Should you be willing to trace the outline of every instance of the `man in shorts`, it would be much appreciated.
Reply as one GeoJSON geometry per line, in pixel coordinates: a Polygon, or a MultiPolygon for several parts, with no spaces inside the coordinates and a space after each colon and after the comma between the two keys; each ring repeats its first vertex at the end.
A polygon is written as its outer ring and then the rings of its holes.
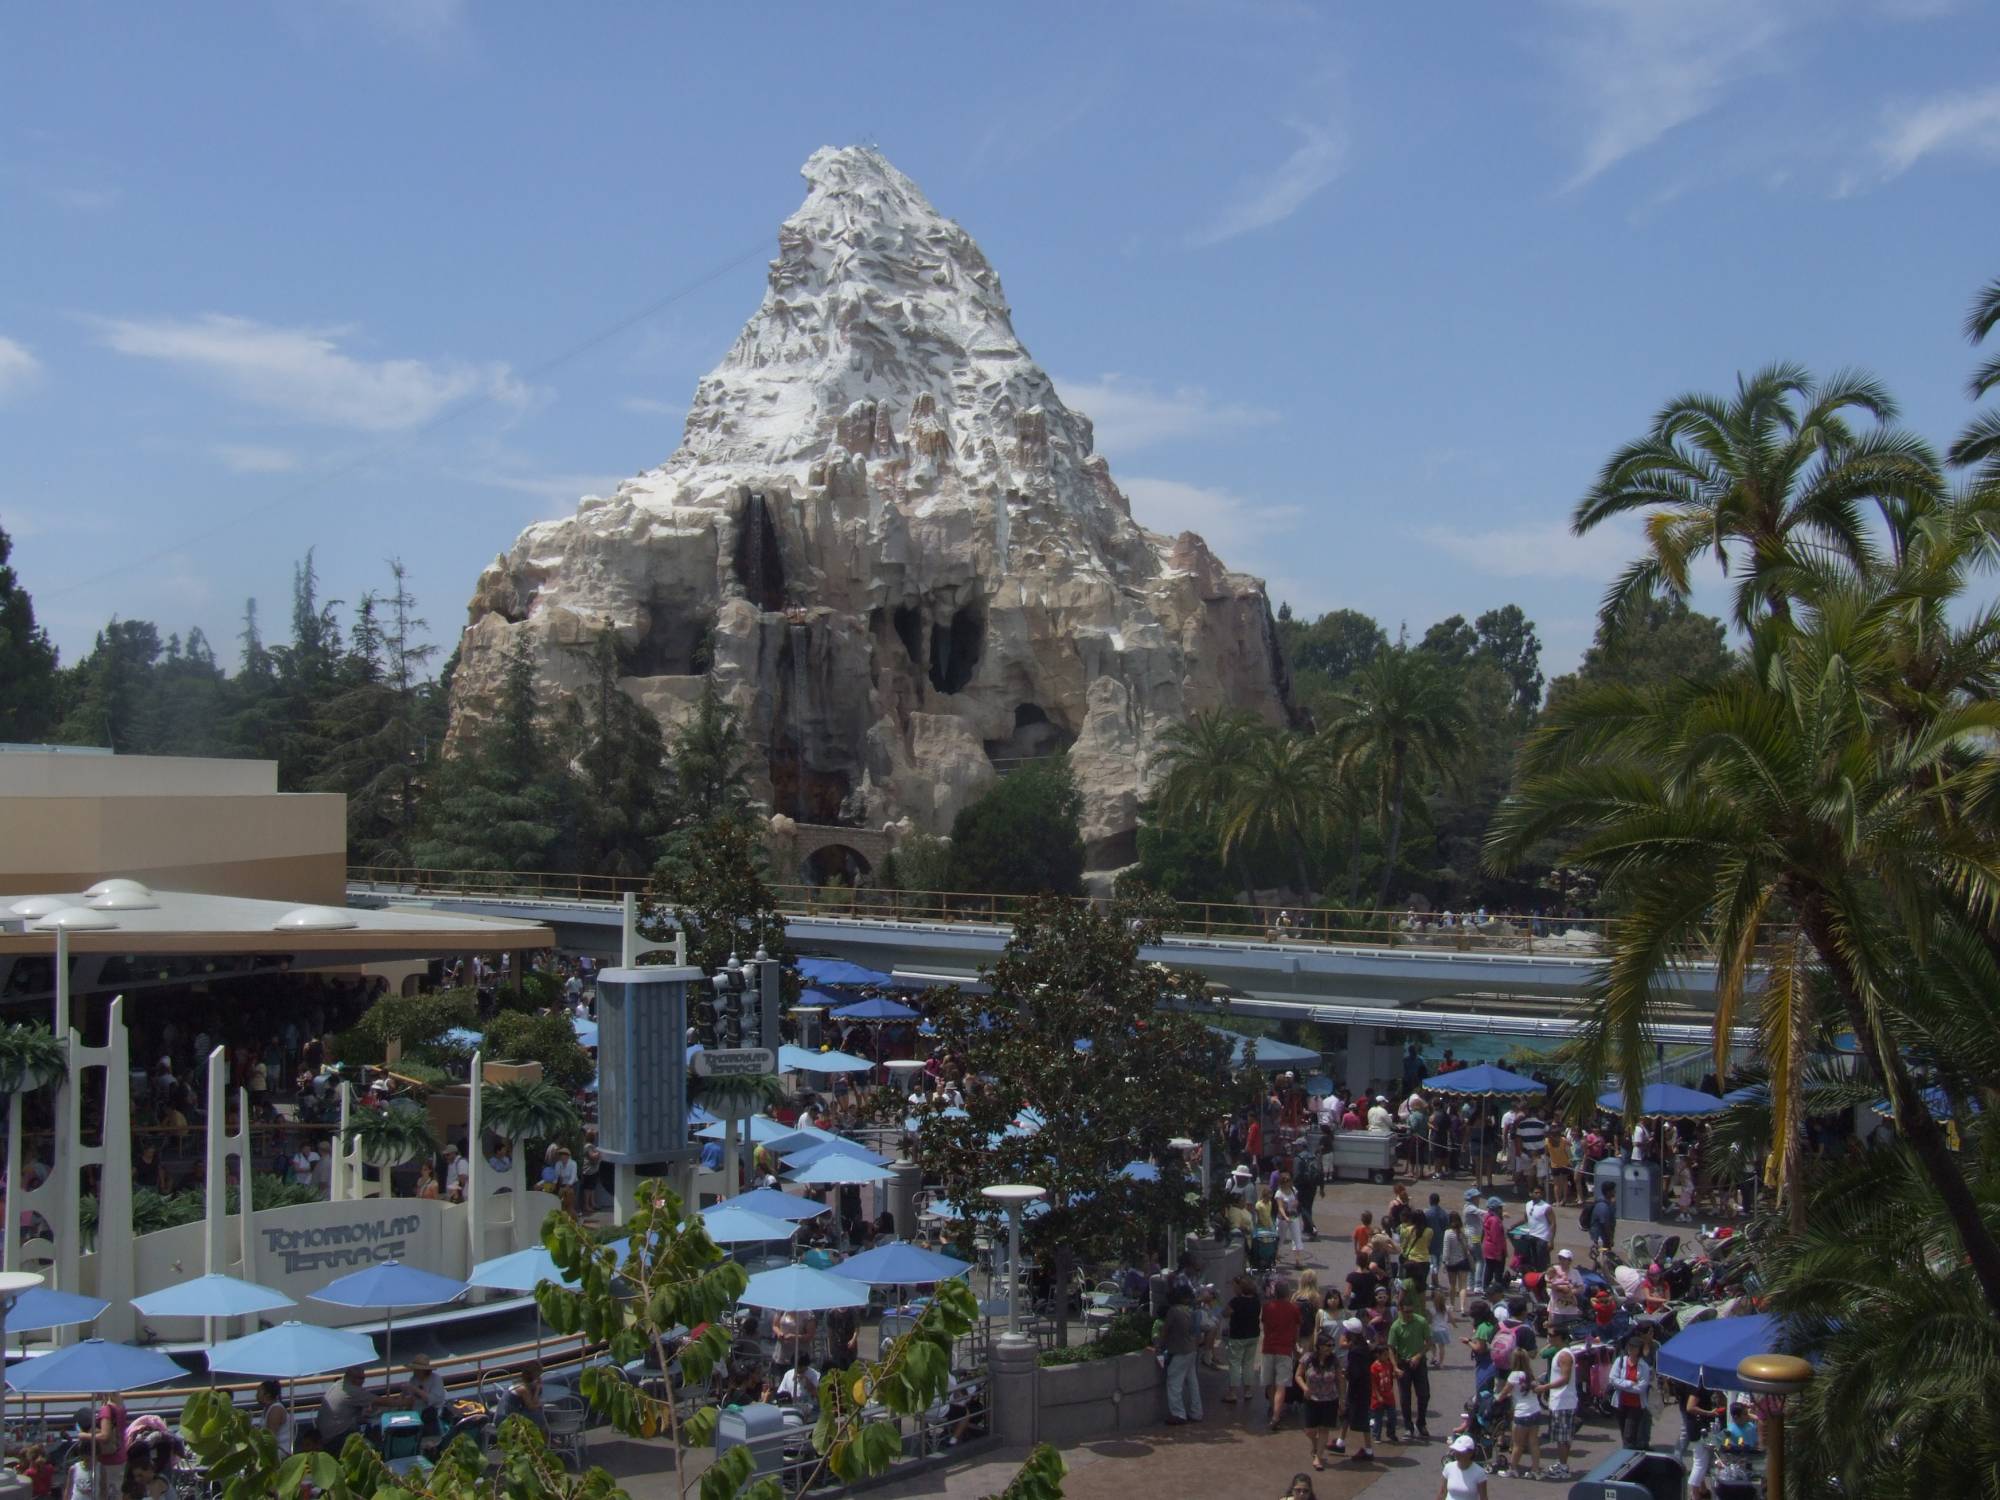
{"type": "Polygon", "coordinates": [[[1269,1427],[1275,1432],[1281,1423],[1285,1393],[1293,1383],[1295,1354],[1298,1346],[1301,1317],[1299,1305],[1293,1299],[1291,1286],[1281,1278],[1273,1278],[1261,1314],[1261,1378],[1270,1406],[1269,1427]]]}

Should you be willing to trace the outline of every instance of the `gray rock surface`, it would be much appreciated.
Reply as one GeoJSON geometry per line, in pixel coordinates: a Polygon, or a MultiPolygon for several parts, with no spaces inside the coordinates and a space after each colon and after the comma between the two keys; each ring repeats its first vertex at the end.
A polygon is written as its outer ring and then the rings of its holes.
{"type": "Polygon", "coordinates": [[[453,741],[477,732],[495,697],[508,645],[524,632],[552,695],[585,688],[589,645],[605,629],[617,633],[627,691],[672,727],[696,696],[705,669],[744,716],[755,784],[774,812],[806,823],[910,821],[937,833],[1012,764],[1068,748],[1086,799],[1085,836],[1093,868],[1127,863],[1149,762],[1163,730],[1199,709],[1240,706],[1276,721],[1288,712],[1288,689],[1262,582],[1228,570],[1194,532],[1171,537],[1145,531],[1094,448],[1090,420],[1067,407],[1016,336],[998,278],[973,240],[872,148],[820,149],[806,164],[807,201],[782,227],[765,298],[726,357],[697,387],[681,445],[665,463],[581,504],[573,517],[531,526],[479,578],[453,689],[453,741]]]}

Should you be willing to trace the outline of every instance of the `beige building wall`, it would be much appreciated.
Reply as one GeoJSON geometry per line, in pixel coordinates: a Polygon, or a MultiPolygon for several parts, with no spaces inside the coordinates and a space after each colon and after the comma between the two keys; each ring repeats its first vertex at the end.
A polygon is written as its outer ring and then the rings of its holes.
{"type": "Polygon", "coordinates": [[[272,762],[0,751],[0,895],[76,890],[106,877],[123,876],[172,889],[275,900],[345,904],[345,796],[338,794],[286,794],[276,791],[276,766],[272,762]]]}

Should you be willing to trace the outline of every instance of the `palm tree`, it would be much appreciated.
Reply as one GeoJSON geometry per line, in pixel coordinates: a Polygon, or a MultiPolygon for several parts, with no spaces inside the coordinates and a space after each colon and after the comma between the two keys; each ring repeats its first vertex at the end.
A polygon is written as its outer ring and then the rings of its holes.
{"type": "Polygon", "coordinates": [[[481,1094],[481,1118],[485,1128],[516,1142],[564,1140],[574,1136],[581,1130],[582,1118],[570,1096],[562,1089],[544,1079],[487,1084],[481,1094]]]}
{"type": "MultiPolygon", "coordinates": [[[[1199,713],[1165,730],[1150,768],[1156,780],[1160,814],[1220,833],[1237,800],[1252,747],[1266,728],[1254,715],[1243,711],[1212,710],[1199,713]]],[[[1234,848],[1239,883],[1247,900],[1251,883],[1241,843],[1234,848]]]]}
{"type": "Polygon", "coordinates": [[[1990,819],[1957,815],[1993,776],[1991,758],[1977,749],[2000,733],[2000,704],[1955,693],[1900,724],[1885,711],[1878,687],[1889,674],[1897,616],[1874,584],[1856,577],[1848,589],[1821,591],[1796,620],[1768,617],[1753,636],[1753,659],[1711,685],[1584,689],[1553,707],[1523,748],[1517,790],[1501,806],[1489,835],[1489,863],[1505,867],[1543,837],[1568,835],[1572,861],[1598,873],[1621,909],[1590,1029],[1576,1053],[1588,1093],[1614,1068],[1628,1081],[1644,1078],[1652,1056],[1648,1027],[1658,975],[1690,953],[1713,948],[1718,972],[1718,1072],[1737,1013],[1759,970],[1758,1025],[1771,1077],[1775,1151],[1784,1194],[1800,1192],[1798,1146],[1815,977],[1824,975],[1867,1061],[1887,1085],[1899,1128],[1937,1193],[1991,1308],[2000,1314],[2000,1249],[1938,1124],[1924,1108],[1901,1048],[1909,1029],[1905,998],[1910,973],[1940,936],[1978,938],[2000,904],[2000,848],[1990,819]]]}
{"type": "Polygon", "coordinates": [[[1603,617],[1614,629],[1658,592],[1687,596],[1692,563],[1711,552],[1725,573],[1738,569],[1733,617],[1746,628],[1763,615],[1787,616],[1791,577],[1829,557],[1864,570],[1874,561],[1864,507],[1934,495],[1939,489],[1936,458],[1920,439],[1890,427],[1898,412],[1886,390],[1868,376],[1843,372],[1819,382],[1798,365],[1777,364],[1739,381],[1733,399],[1689,393],[1667,403],[1645,436],[1615,452],[1573,514],[1573,530],[1580,536],[1612,517],[1643,510],[1648,552],[1625,570],[1604,596],[1603,617]],[[1850,422],[1854,412],[1873,419],[1877,427],[1858,433],[1850,422]]]}
{"type": "Polygon", "coordinates": [[[1314,889],[1305,856],[1310,835],[1325,826],[1332,806],[1329,769],[1322,744],[1307,735],[1269,728],[1251,740],[1233,796],[1223,809],[1221,853],[1225,859],[1240,853],[1246,838],[1270,836],[1289,849],[1294,861],[1300,900],[1311,903],[1314,889]]]}
{"type": "MultiPolygon", "coordinates": [[[[1982,481],[2000,480],[2000,409],[1979,413],[1953,444],[1947,455],[1954,467],[1980,467],[1982,481]]],[[[1975,298],[1966,320],[1965,333],[1975,346],[1981,344],[2000,323],[2000,278],[1988,283],[1975,298]]],[[[1968,384],[1972,400],[1982,400],[2000,384],[2000,355],[1986,360],[1974,373],[1968,384]]]]}
{"type": "Polygon", "coordinates": [[[1377,653],[1334,698],[1339,715],[1326,731],[1327,754],[1343,775],[1369,775],[1375,783],[1377,809],[1384,828],[1383,865],[1375,898],[1376,908],[1385,908],[1399,858],[1407,802],[1415,775],[1451,776],[1468,734],[1462,687],[1432,656],[1400,644],[1377,653]]]}

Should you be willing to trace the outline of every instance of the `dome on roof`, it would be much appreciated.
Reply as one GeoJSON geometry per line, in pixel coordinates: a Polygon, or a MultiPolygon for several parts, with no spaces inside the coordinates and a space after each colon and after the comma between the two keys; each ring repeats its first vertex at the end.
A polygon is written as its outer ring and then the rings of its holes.
{"type": "Polygon", "coordinates": [[[12,903],[8,909],[14,915],[29,918],[39,918],[78,904],[75,896],[40,895],[27,897],[12,903]]]}
{"type": "Polygon", "coordinates": [[[118,925],[114,918],[105,912],[92,910],[85,906],[68,905],[33,920],[28,924],[32,930],[94,931],[115,929],[118,925]]]}
{"type": "Polygon", "coordinates": [[[142,896],[152,896],[152,891],[144,883],[128,878],[108,878],[97,882],[87,888],[83,894],[87,897],[99,897],[118,892],[135,893],[142,896]]]}
{"type": "Polygon", "coordinates": [[[288,912],[275,923],[273,930],[284,932],[296,931],[305,932],[346,930],[355,928],[358,924],[353,912],[344,909],[322,906],[304,906],[288,912]]]}
{"type": "Polygon", "coordinates": [[[100,911],[123,911],[156,910],[161,905],[150,892],[141,887],[137,889],[118,887],[90,898],[87,903],[89,908],[100,911]]]}

